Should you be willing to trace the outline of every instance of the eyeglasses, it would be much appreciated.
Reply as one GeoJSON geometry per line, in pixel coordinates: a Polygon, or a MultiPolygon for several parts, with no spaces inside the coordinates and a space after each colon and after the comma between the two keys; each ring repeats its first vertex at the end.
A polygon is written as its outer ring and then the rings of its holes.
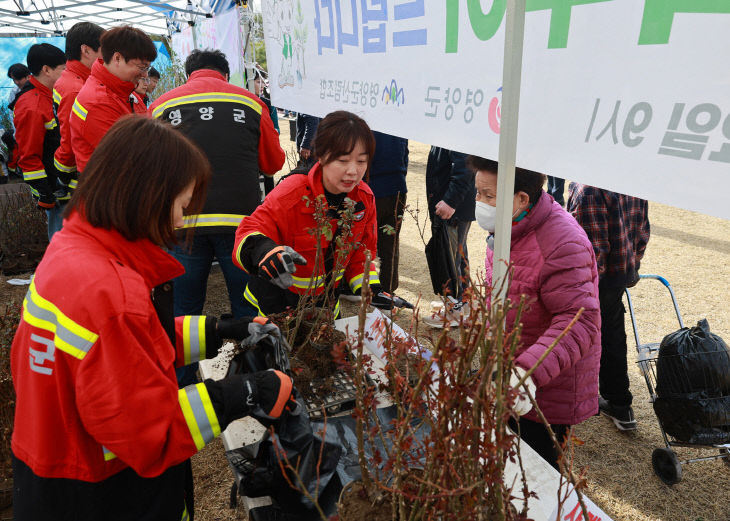
{"type": "Polygon", "coordinates": [[[151,65],[147,64],[146,65],[144,64],[140,65],[134,64],[137,69],[141,72],[144,73],[148,73],[151,69],[151,65]]]}

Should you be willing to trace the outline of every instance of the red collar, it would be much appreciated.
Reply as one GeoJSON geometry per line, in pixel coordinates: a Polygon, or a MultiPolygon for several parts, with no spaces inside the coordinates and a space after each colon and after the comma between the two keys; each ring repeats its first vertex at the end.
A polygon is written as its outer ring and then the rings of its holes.
{"type": "Polygon", "coordinates": [[[190,74],[188,81],[198,78],[213,78],[221,80],[226,81],[224,76],[220,72],[209,69],[199,69],[190,74]]]}
{"type": "Polygon", "coordinates": [[[78,76],[83,80],[86,81],[92,70],[79,61],[75,60],[68,60],[66,63],[66,67],[65,71],[69,72],[78,76]]]}
{"type": "Polygon", "coordinates": [[[320,195],[324,195],[324,190],[322,178],[323,173],[322,171],[322,167],[319,161],[317,161],[310,170],[307,176],[307,181],[309,185],[312,192],[314,199],[320,195]]]}
{"type": "Polygon", "coordinates": [[[121,98],[127,100],[135,88],[135,83],[124,81],[113,74],[106,68],[102,59],[98,59],[92,66],[91,71],[91,76],[95,77],[100,82],[106,86],[121,98]]]}
{"type": "Polygon", "coordinates": [[[52,98],[51,90],[41,83],[33,76],[31,75],[29,80],[36,90],[38,88],[39,93],[45,97],[52,98]]]}
{"type": "Polygon", "coordinates": [[[99,243],[101,247],[122,264],[129,267],[141,275],[150,288],[184,274],[184,268],[177,260],[162,249],[147,239],[142,239],[131,241],[125,238],[117,230],[99,228],[91,226],[86,219],[81,216],[78,211],[73,211],[65,221],[63,230],[68,234],[86,235],[99,243]]]}

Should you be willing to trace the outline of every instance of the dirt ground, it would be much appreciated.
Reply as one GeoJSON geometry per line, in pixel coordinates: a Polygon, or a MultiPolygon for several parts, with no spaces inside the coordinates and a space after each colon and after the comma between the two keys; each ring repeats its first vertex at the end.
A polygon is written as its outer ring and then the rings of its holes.
{"type": "MultiPolygon", "coordinates": [[[[678,484],[668,488],[654,475],[651,465],[651,452],[663,443],[644,380],[635,364],[635,343],[631,333],[631,324],[627,314],[630,378],[639,430],[634,434],[622,434],[604,417],[593,417],[576,428],[576,435],[586,443],[576,449],[578,465],[588,467],[588,496],[616,521],[729,521],[730,515],[730,468],[719,460],[691,463],[683,466],[683,480],[678,484]]],[[[651,202],[650,211],[652,234],[642,266],[642,273],[657,273],[667,278],[674,288],[685,324],[693,325],[702,318],[707,318],[713,331],[730,342],[730,268],[730,222],[651,202]]],[[[217,439],[193,458],[196,480],[196,521],[247,519],[242,509],[233,510],[228,507],[232,475],[225,459],[221,442],[217,439]]],[[[406,217],[401,235],[400,287],[396,293],[412,302],[420,298],[426,308],[433,295],[424,253],[424,247],[415,219],[406,217]]],[[[679,327],[668,294],[663,287],[653,281],[642,281],[633,291],[641,342],[657,341],[679,327]]],[[[411,142],[408,178],[408,206],[414,211],[420,207],[419,217],[421,228],[427,218],[425,191],[425,173],[428,145],[411,142]]],[[[228,310],[227,294],[220,270],[214,269],[210,277],[206,313],[217,315],[228,310]]],[[[469,235],[468,246],[472,271],[484,266],[485,233],[474,224],[469,235]]],[[[694,449],[677,449],[680,460],[716,453],[694,449]]],[[[289,151],[293,150],[286,127],[286,121],[282,121],[282,145],[289,151]]],[[[9,291],[22,294],[25,290],[2,285],[0,298],[6,299],[9,291]]],[[[344,314],[352,313],[353,307],[344,306],[344,314]]],[[[426,241],[431,233],[426,225],[426,241]]]]}

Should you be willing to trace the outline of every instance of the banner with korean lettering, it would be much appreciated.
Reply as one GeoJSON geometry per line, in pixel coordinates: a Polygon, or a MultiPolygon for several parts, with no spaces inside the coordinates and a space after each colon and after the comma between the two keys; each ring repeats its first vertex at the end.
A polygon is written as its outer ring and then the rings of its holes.
{"type": "MultiPolygon", "coordinates": [[[[730,219],[730,206],[723,200],[730,191],[730,73],[724,50],[730,48],[730,3],[726,0],[527,0],[517,165],[550,174],[730,219]]],[[[497,159],[498,147],[506,0],[272,0],[263,3],[264,29],[273,105],[320,116],[340,108],[362,115],[374,129],[432,144],[497,159]]]]}

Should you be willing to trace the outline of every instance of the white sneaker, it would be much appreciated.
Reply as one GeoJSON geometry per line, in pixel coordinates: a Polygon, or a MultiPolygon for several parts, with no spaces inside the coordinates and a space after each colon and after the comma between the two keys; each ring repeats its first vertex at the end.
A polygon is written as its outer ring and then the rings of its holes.
{"type": "Polygon", "coordinates": [[[434,328],[442,328],[446,326],[455,327],[459,325],[462,317],[468,316],[470,311],[469,304],[465,302],[458,301],[449,295],[445,302],[441,301],[431,301],[431,315],[427,317],[422,317],[422,321],[427,325],[434,328]]]}

